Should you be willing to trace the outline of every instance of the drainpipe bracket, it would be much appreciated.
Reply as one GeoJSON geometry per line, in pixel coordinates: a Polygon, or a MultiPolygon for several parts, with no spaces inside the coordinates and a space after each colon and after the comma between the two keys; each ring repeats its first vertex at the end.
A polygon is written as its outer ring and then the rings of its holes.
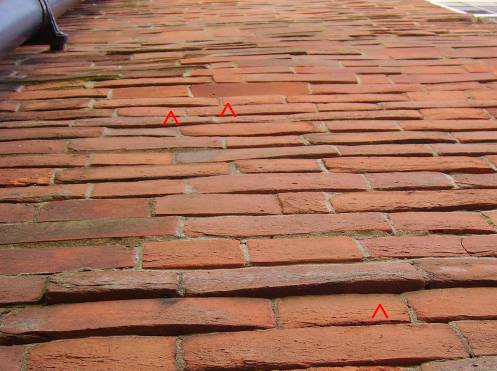
{"type": "Polygon", "coordinates": [[[68,35],[60,30],[57,24],[55,17],[51,8],[47,0],[38,0],[41,4],[43,20],[42,25],[37,33],[31,39],[26,42],[26,44],[33,45],[43,45],[47,44],[50,45],[50,51],[62,51],[67,43],[68,35]]]}

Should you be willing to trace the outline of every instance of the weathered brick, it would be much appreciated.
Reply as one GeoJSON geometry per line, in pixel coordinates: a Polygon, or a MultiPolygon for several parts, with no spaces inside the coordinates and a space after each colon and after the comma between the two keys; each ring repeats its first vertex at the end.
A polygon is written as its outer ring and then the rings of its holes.
{"type": "Polygon", "coordinates": [[[497,369],[497,357],[482,357],[478,358],[473,358],[467,359],[453,360],[441,362],[432,362],[421,365],[421,371],[454,371],[477,370],[488,370],[497,369]]]}
{"type": "Polygon", "coordinates": [[[475,189],[468,190],[428,191],[366,192],[348,193],[336,195],[331,198],[331,204],[337,212],[381,211],[388,211],[393,212],[413,210],[440,210],[481,209],[497,207],[497,190],[475,189]]]}
{"type": "Polygon", "coordinates": [[[445,322],[464,319],[496,319],[495,303],[497,302],[497,288],[451,288],[447,289],[436,289],[407,293],[406,296],[410,305],[415,311],[418,319],[429,322],[445,322]]]}
{"type": "Polygon", "coordinates": [[[36,223],[20,224],[0,225],[0,244],[27,242],[56,241],[86,239],[121,237],[156,236],[168,235],[173,237],[176,233],[176,226],[179,220],[175,217],[158,217],[154,218],[101,219],[78,221],[36,223]]]}
{"type": "Polygon", "coordinates": [[[170,138],[159,138],[141,137],[112,137],[92,138],[74,139],[69,142],[69,149],[76,151],[86,151],[135,150],[154,149],[177,148],[221,148],[222,146],[218,138],[209,138],[205,137],[199,138],[192,137],[170,138]]]}
{"type": "Polygon", "coordinates": [[[84,198],[88,185],[78,185],[57,185],[42,187],[27,187],[5,188],[0,188],[0,200],[4,201],[27,202],[32,202],[56,200],[79,198],[84,198]]]}
{"type": "Polygon", "coordinates": [[[21,346],[10,346],[8,347],[0,346],[0,363],[5,371],[21,371],[23,366],[23,361],[25,349],[21,346]]]}
{"type": "Polygon", "coordinates": [[[370,111],[380,109],[378,105],[370,103],[318,103],[316,106],[320,112],[333,111],[370,111]]]}
{"type": "Polygon", "coordinates": [[[360,261],[362,257],[354,241],[349,237],[309,237],[311,238],[255,239],[248,240],[247,244],[250,256],[250,261],[252,265],[268,265],[287,264],[310,263],[331,263],[347,261],[360,261]]]}
{"type": "Polygon", "coordinates": [[[350,94],[344,95],[340,94],[334,95],[320,95],[312,94],[314,95],[291,96],[287,97],[288,103],[337,103],[346,102],[355,103],[360,102],[364,103],[373,102],[373,103],[380,102],[403,101],[408,100],[405,96],[398,94],[350,94]]]}
{"type": "Polygon", "coordinates": [[[497,352],[497,321],[461,321],[456,323],[463,335],[467,340],[471,349],[476,356],[487,355],[495,355],[497,352]]]}
{"type": "Polygon", "coordinates": [[[350,174],[315,174],[293,173],[291,174],[248,174],[240,175],[218,176],[194,179],[188,180],[192,187],[199,192],[204,193],[243,193],[266,192],[293,191],[341,191],[366,190],[366,185],[364,180],[360,175],[350,174]]]}
{"type": "Polygon", "coordinates": [[[447,176],[442,173],[432,172],[404,172],[382,173],[365,174],[366,177],[371,187],[377,190],[411,190],[434,189],[449,189],[453,188],[453,184],[447,176]]]}
{"type": "Polygon", "coordinates": [[[0,276],[0,304],[5,305],[24,303],[33,303],[38,302],[41,298],[44,290],[45,282],[45,278],[37,276],[31,277],[14,277],[0,276]]]}
{"type": "MultiPolygon", "coordinates": [[[[265,236],[333,232],[356,231],[382,231],[389,232],[392,230],[381,213],[350,213],[349,214],[333,215],[312,214],[272,216],[240,216],[209,218],[191,218],[186,221],[185,226],[185,232],[187,236],[224,236],[228,237],[265,236]]],[[[494,230],[482,221],[480,227],[485,226],[484,230],[488,233],[494,230]]]]}
{"type": "Polygon", "coordinates": [[[284,214],[296,214],[319,213],[329,213],[330,211],[326,205],[327,199],[327,195],[322,192],[299,192],[295,193],[279,193],[278,196],[284,214]]]}
{"type": "Polygon", "coordinates": [[[4,142],[0,147],[0,154],[35,154],[40,153],[44,154],[51,153],[63,153],[66,145],[65,141],[59,140],[28,140],[26,141],[22,141],[4,142]]]}
{"type": "MultiPolygon", "coordinates": [[[[251,105],[240,105],[233,107],[237,115],[243,116],[250,115],[263,115],[290,114],[310,112],[317,112],[316,105],[309,103],[294,103],[290,104],[267,104],[259,105],[255,104],[251,105]]],[[[223,111],[223,107],[196,107],[187,109],[187,114],[191,116],[207,116],[218,115],[223,111]]],[[[229,109],[226,114],[230,114],[229,109]]]]}
{"type": "Polygon", "coordinates": [[[443,324],[403,325],[398,325],[337,327],[272,330],[253,333],[242,332],[191,337],[183,341],[184,355],[188,370],[205,370],[216,368],[227,370],[270,369],[278,369],[284,367],[295,367],[357,365],[380,363],[404,365],[437,359],[448,359],[467,356],[461,343],[448,325],[443,324]]]}
{"type": "Polygon", "coordinates": [[[321,172],[321,168],[316,160],[308,159],[280,159],[266,160],[260,159],[258,160],[241,160],[235,161],[239,170],[244,173],[256,173],[287,172],[299,173],[306,172],[321,172]]]}
{"type": "Polygon", "coordinates": [[[90,271],[86,272],[62,273],[50,276],[48,283],[46,297],[48,303],[61,303],[127,299],[131,297],[135,299],[159,297],[176,296],[177,280],[176,273],[170,272],[137,271],[121,270],[112,270],[110,271],[90,271]]]}
{"type": "MultiPolygon", "coordinates": [[[[294,119],[303,120],[375,120],[393,120],[397,119],[399,120],[422,119],[422,115],[416,110],[372,110],[368,111],[356,111],[332,112],[304,113],[291,115],[294,119]]],[[[407,139],[403,135],[400,139],[399,136],[392,136],[398,140],[407,139]]],[[[341,140],[346,139],[342,137],[341,140]]]]}
{"type": "Polygon", "coordinates": [[[82,128],[60,127],[55,128],[24,128],[4,130],[0,130],[0,140],[5,141],[31,139],[51,139],[74,138],[94,137],[98,137],[102,135],[102,128],[82,128]]]}
{"type": "Polygon", "coordinates": [[[130,179],[128,180],[143,179],[174,178],[175,177],[201,176],[228,174],[229,170],[228,165],[224,163],[209,164],[187,164],[160,166],[161,165],[125,166],[97,167],[70,169],[62,170],[56,173],[56,180],[62,182],[79,182],[98,181],[130,179]]]}
{"type": "Polygon", "coordinates": [[[33,205],[19,204],[6,204],[0,203],[0,223],[12,223],[30,221],[33,219],[35,213],[35,209],[33,205]]]}
{"type": "Polygon", "coordinates": [[[433,144],[431,145],[434,151],[441,155],[465,155],[463,156],[472,155],[480,155],[497,154],[497,143],[489,143],[467,144],[441,144],[433,144]]]}
{"type": "Polygon", "coordinates": [[[149,216],[149,200],[145,199],[116,199],[114,200],[79,200],[57,201],[51,202],[43,205],[40,210],[37,218],[38,222],[53,221],[82,220],[89,219],[109,218],[130,217],[145,217],[149,216]]]}
{"type": "Polygon", "coordinates": [[[363,120],[355,121],[331,121],[326,123],[326,125],[331,132],[366,132],[371,131],[375,132],[380,131],[393,131],[400,130],[398,125],[396,121],[374,120],[363,120]]]}
{"type": "Polygon", "coordinates": [[[299,146],[303,147],[304,143],[303,139],[299,136],[293,135],[283,136],[279,136],[274,135],[270,136],[248,137],[227,137],[225,140],[227,149],[237,148],[258,147],[278,147],[299,146]]]}
{"type": "Polygon", "coordinates": [[[37,248],[7,249],[0,249],[0,274],[7,274],[36,273],[50,273],[88,268],[98,269],[109,268],[120,268],[133,267],[134,263],[134,252],[130,249],[123,246],[117,246],[75,247],[37,248]]]}
{"type": "Polygon", "coordinates": [[[0,169],[0,186],[18,187],[22,186],[37,185],[47,185],[50,183],[53,173],[53,169],[42,169],[30,168],[28,169],[0,169]]]}
{"type": "Polygon", "coordinates": [[[359,144],[404,143],[428,143],[433,142],[437,143],[452,142],[456,141],[446,133],[440,132],[417,132],[399,131],[397,132],[362,133],[345,133],[323,134],[309,134],[305,136],[312,144],[359,144]]]}
{"type": "Polygon", "coordinates": [[[402,236],[398,237],[384,237],[361,240],[361,243],[373,257],[386,258],[409,258],[433,256],[469,256],[461,244],[461,238],[453,236],[402,236]]]}
{"type": "Polygon", "coordinates": [[[236,240],[220,239],[214,239],[210,240],[185,240],[145,243],[143,255],[143,268],[148,269],[170,269],[179,268],[184,269],[191,268],[195,269],[202,268],[219,268],[240,267],[244,267],[244,257],[240,248],[240,243],[236,240]]]}
{"type": "Polygon", "coordinates": [[[402,93],[412,91],[416,91],[420,90],[420,85],[408,84],[394,84],[390,85],[384,84],[357,85],[323,84],[312,84],[312,90],[313,94],[368,94],[375,93],[373,94],[382,93],[402,93]]]}
{"type": "Polygon", "coordinates": [[[412,121],[404,121],[399,123],[399,126],[405,130],[409,131],[414,130],[427,131],[457,131],[480,130],[490,130],[495,129],[497,125],[494,121],[488,120],[414,120],[412,121]]]}
{"type": "Polygon", "coordinates": [[[188,92],[186,86],[181,86],[168,86],[152,87],[154,86],[140,87],[118,88],[112,90],[112,98],[116,99],[131,98],[151,98],[174,97],[188,97],[188,92]]]}
{"type": "Polygon", "coordinates": [[[250,159],[279,158],[320,158],[324,156],[337,156],[338,152],[334,146],[324,145],[326,146],[304,146],[280,148],[261,148],[239,149],[217,150],[186,152],[176,153],[176,161],[179,163],[206,162],[214,162],[250,159]]]}
{"type": "Polygon", "coordinates": [[[114,165],[168,165],[172,164],[173,154],[165,152],[155,153],[150,153],[144,152],[142,153],[94,153],[91,159],[91,166],[114,165]]]}
{"type": "Polygon", "coordinates": [[[404,212],[390,214],[390,217],[396,229],[400,231],[407,231],[411,232],[420,231],[427,231],[443,233],[453,233],[457,234],[476,233],[486,234],[495,233],[495,229],[483,220],[481,216],[475,213],[463,212],[404,212]]]}
{"type": "Polygon", "coordinates": [[[2,332],[17,342],[45,341],[49,339],[69,338],[104,335],[173,335],[177,334],[222,331],[231,331],[275,327],[270,301],[265,299],[235,298],[169,298],[167,299],[149,299],[94,302],[52,305],[53,306],[23,308],[12,312],[1,321],[0,328],[2,332]]]}
{"type": "Polygon", "coordinates": [[[57,90],[51,90],[29,91],[18,92],[11,95],[11,99],[22,100],[47,99],[54,99],[77,98],[103,98],[107,97],[109,90],[107,89],[61,89],[57,90]]]}
{"type": "MultiPolygon", "coordinates": [[[[362,145],[340,146],[336,146],[342,156],[418,156],[415,158],[420,159],[420,157],[429,157],[433,156],[433,152],[427,145],[421,144],[382,144],[378,145],[362,145]]],[[[327,157],[324,153],[322,157],[327,157]]]]}
{"type": "Polygon", "coordinates": [[[459,188],[497,188],[497,174],[494,173],[490,174],[453,174],[452,177],[459,188]]]}
{"type": "Polygon", "coordinates": [[[423,277],[409,264],[401,262],[375,263],[295,265],[274,267],[255,267],[239,269],[223,269],[207,271],[196,271],[184,273],[184,282],[187,295],[207,295],[230,296],[236,295],[265,296],[279,296],[304,294],[345,293],[400,292],[408,290],[416,290],[424,287],[423,277]]]}
{"type": "Polygon", "coordinates": [[[320,296],[308,296],[290,297],[277,300],[278,310],[280,321],[284,328],[290,328],[347,325],[354,326],[369,325],[381,323],[398,323],[410,321],[406,306],[402,301],[399,295],[383,294],[371,294],[367,295],[359,294],[348,294],[344,295],[320,296]],[[383,315],[381,311],[372,319],[372,315],[379,304],[383,306],[387,312],[388,318],[383,315]]]}
{"type": "Polygon", "coordinates": [[[497,235],[479,236],[475,235],[462,238],[462,244],[465,249],[470,255],[475,256],[484,256],[497,257],[497,235]]]}
{"type": "Polygon", "coordinates": [[[431,288],[441,288],[463,286],[463,287],[474,286],[497,286],[497,259],[489,258],[453,258],[445,259],[427,258],[425,259],[414,260],[414,264],[422,270],[427,272],[427,282],[431,288]]]}
{"type": "Polygon", "coordinates": [[[269,135],[297,134],[317,132],[320,131],[316,126],[311,123],[265,123],[261,124],[257,123],[247,124],[240,125],[239,123],[232,124],[222,124],[200,125],[180,128],[183,135],[192,136],[246,136],[269,135]]]}
{"type": "Polygon", "coordinates": [[[172,195],[156,199],[155,215],[190,215],[194,216],[211,215],[223,215],[227,214],[238,215],[258,215],[281,214],[281,208],[277,197],[273,195],[248,195],[214,194],[188,194],[184,195],[172,195]]]}
{"type": "Polygon", "coordinates": [[[131,371],[140,369],[153,371],[172,370],[176,368],[176,348],[175,339],[167,337],[121,336],[117,337],[99,337],[56,341],[37,345],[30,349],[28,371],[43,371],[48,369],[61,370],[94,370],[117,369],[124,371],[131,371]]]}
{"type": "Polygon", "coordinates": [[[145,181],[132,182],[115,182],[95,184],[91,194],[93,198],[123,197],[142,196],[158,196],[170,194],[178,194],[183,193],[185,186],[183,180],[153,180],[145,181]]]}
{"type": "Polygon", "coordinates": [[[493,171],[487,163],[481,159],[469,157],[457,157],[451,156],[449,157],[354,157],[346,157],[326,159],[324,161],[326,167],[335,172],[383,172],[394,171],[398,172],[403,171],[433,171],[450,172],[454,171],[477,173],[488,173],[493,171]]]}
{"type": "Polygon", "coordinates": [[[192,86],[192,92],[194,97],[221,97],[244,96],[257,96],[265,94],[299,95],[308,93],[308,88],[306,83],[302,82],[269,82],[267,83],[229,83],[197,85],[192,86]]]}
{"type": "Polygon", "coordinates": [[[60,154],[46,154],[42,155],[29,155],[7,156],[0,159],[0,168],[40,167],[71,167],[84,166],[87,164],[88,160],[87,156],[82,155],[60,154]]]}

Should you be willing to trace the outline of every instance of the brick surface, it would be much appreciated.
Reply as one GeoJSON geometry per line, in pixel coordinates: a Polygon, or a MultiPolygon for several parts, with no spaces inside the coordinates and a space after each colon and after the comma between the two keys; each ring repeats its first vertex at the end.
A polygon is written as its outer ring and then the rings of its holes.
{"type": "Polygon", "coordinates": [[[28,370],[39,371],[50,369],[67,369],[90,370],[118,369],[130,371],[140,369],[154,370],[175,369],[176,365],[175,359],[176,353],[174,338],[164,337],[121,336],[119,337],[98,337],[82,339],[75,339],[56,341],[37,345],[29,351],[29,357],[28,370]]]}
{"type": "Polygon", "coordinates": [[[478,356],[485,355],[494,355],[497,351],[496,345],[497,335],[497,321],[461,321],[456,323],[463,335],[467,340],[474,354],[478,356]]]}
{"type": "Polygon", "coordinates": [[[469,236],[462,239],[462,245],[469,254],[473,256],[482,256],[497,257],[497,235],[489,235],[487,236],[469,236]]]}
{"type": "Polygon", "coordinates": [[[430,322],[445,322],[464,319],[495,319],[495,303],[497,299],[497,288],[452,288],[450,289],[436,289],[405,294],[409,303],[415,311],[418,319],[430,322]]]}
{"type": "Polygon", "coordinates": [[[356,292],[365,293],[380,290],[384,292],[399,292],[423,287],[424,281],[420,273],[407,263],[388,262],[381,263],[334,264],[324,265],[299,265],[276,267],[257,267],[241,269],[190,272],[183,275],[187,294],[196,295],[266,295],[283,295],[356,292]]]}
{"type": "Polygon", "coordinates": [[[280,202],[284,214],[296,214],[319,213],[329,213],[331,209],[327,205],[328,196],[322,192],[300,192],[296,193],[281,193],[277,195],[280,202]]]}
{"type": "Polygon", "coordinates": [[[295,172],[299,173],[306,172],[322,172],[316,160],[308,159],[276,159],[274,160],[243,160],[235,161],[239,170],[244,173],[267,173],[276,172],[280,173],[287,172],[293,173],[295,172]]]}
{"type": "Polygon", "coordinates": [[[215,367],[223,369],[250,369],[251,367],[266,368],[323,366],[332,366],[356,364],[370,364],[373,357],[378,362],[394,364],[409,364],[413,362],[464,357],[466,353],[456,336],[447,325],[435,324],[431,325],[392,325],[361,327],[336,327],[308,329],[274,330],[256,333],[248,337],[246,332],[229,334],[209,335],[189,338],[183,342],[187,367],[192,370],[203,370],[215,367]],[[342,341],[350,338],[350,343],[342,341]]]}
{"type": "Polygon", "coordinates": [[[12,346],[8,347],[0,346],[0,363],[6,371],[20,371],[23,365],[23,361],[24,347],[20,346],[12,346]]]}
{"type": "Polygon", "coordinates": [[[81,302],[89,301],[110,300],[125,299],[130,297],[137,298],[144,298],[176,296],[177,282],[177,277],[175,273],[171,272],[160,272],[120,270],[122,271],[91,271],[87,272],[61,273],[50,276],[47,288],[47,302],[52,303],[81,302]]]}
{"type": "Polygon", "coordinates": [[[244,258],[238,241],[234,240],[212,239],[214,240],[190,240],[158,242],[147,243],[144,245],[143,260],[143,268],[150,269],[192,268],[218,268],[241,267],[244,265],[244,258]]]}
{"type": "Polygon", "coordinates": [[[0,304],[5,305],[24,303],[31,303],[38,302],[42,297],[45,284],[45,277],[16,277],[0,276],[0,304]]]}
{"type": "Polygon", "coordinates": [[[432,362],[424,364],[421,369],[423,371],[463,371],[471,369],[472,370],[491,370],[497,368],[497,357],[480,357],[478,358],[446,361],[440,362],[432,362]]]}
{"type": "Polygon", "coordinates": [[[43,340],[100,335],[128,335],[132,334],[151,335],[166,335],[196,332],[227,331],[274,327],[270,301],[265,299],[233,298],[186,298],[184,299],[146,299],[122,301],[93,302],[26,308],[11,313],[3,318],[0,325],[1,332],[18,341],[43,340]]]}
{"type": "Polygon", "coordinates": [[[357,261],[361,260],[361,255],[357,247],[352,239],[348,237],[332,237],[324,238],[296,238],[274,239],[256,239],[248,240],[247,244],[252,265],[273,265],[282,264],[332,262],[353,261],[357,261]]]}

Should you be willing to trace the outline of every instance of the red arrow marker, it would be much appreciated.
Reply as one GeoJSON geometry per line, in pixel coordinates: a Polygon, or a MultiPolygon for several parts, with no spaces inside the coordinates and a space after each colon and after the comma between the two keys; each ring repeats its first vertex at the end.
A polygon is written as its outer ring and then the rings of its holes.
{"type": "Polygon", "coordinates": [[[168,114],[163,123],[164,126],[167,126],[167,123],[171,117],[172,117],[176,126],[179,126],[180,124],[180,123],[172,110],[168,112],[168,114]]]}
{"type": "Polygon", "coordinates": [[[376,308],[374,312],[371,317],[373,320],[380,309],[383,313],[385,317],[385,318],[389,318],[389,317],[382,304],[380,302],[376,308]]]}
{"type": "Polygon", "coordinates": [[[230,110],[233,117],[237,117],[237,115],[235,111],[233,109],[230,103],[226,103],[223,110],[219,115],[220,117],[224,117],[226,110],[228,109],[230,110]]]}

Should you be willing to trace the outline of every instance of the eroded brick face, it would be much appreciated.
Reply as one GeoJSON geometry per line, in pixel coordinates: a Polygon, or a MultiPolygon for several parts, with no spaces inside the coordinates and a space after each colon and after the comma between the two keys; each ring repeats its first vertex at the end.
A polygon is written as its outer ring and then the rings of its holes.
{"type": "Polygon", "coordinates": [[[99,370],[225,370],[405,371],[407,367],[424,371],[496,370],[497,358],[497,23],[478,22],[421,0],[314,0],[240,1],[166,0],[144,1],[83,1],[58,21],[71,40],[65,52],[50,54],[44,46],[22,46],[0,61],[0,367],[1,371],[99,370]],[[171,110],[180,124],[165,119],[171,110]]]}

